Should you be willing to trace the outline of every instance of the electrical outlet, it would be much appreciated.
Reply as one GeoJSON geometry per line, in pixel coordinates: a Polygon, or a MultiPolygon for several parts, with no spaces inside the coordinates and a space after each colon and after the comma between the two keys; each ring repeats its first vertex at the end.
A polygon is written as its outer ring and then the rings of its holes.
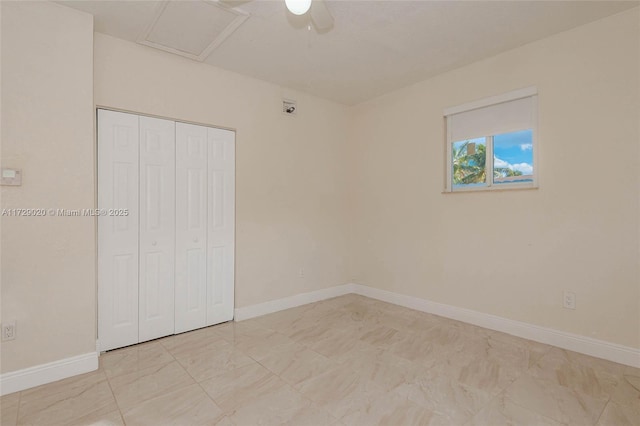
{"type": "Polygon", "coordinates": [[[304,275],[304,270],[305,269],[301,268],[299,270],[299,276],[300,278],[304,278],[305,274],[304,275]]]}
{"type": "Polygon", "coordinates": [[[576,294],[572,292],[568,291],[564,291],[563,294],[563,307],[569,309],[576,309],[576,294]]]}
{"type": "Polygon", "coordinates": [[[3,323],[1,328],[2,332],[1,339],[3,341],[14,340],[16,337],[16,321],[14,320],[15,321],[10,321],[3,323]]]}

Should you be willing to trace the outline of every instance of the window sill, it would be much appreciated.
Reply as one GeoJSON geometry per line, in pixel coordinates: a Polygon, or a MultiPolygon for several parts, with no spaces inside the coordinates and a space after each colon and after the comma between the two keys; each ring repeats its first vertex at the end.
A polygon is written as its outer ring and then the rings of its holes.
{"type": "Polygon", "coordinates": [[[498,187],[494,186],[490,187],[473,188],[463,189],[459,189],[451,191],[449,190],[445,190],[440,193],[445,194],[467,193],[490,192],[503,192],[523,190],[535,190],[539,189],[539,186],[527,185],[525,186],[520,186],[498,187]]]}

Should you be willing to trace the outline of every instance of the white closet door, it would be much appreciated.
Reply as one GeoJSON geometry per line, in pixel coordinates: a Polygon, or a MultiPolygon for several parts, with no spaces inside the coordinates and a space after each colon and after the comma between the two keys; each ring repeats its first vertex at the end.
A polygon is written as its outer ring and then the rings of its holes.
{"type": "Polygon", "coordinates": [[[140,225],[139,254],[140,258],[139,283],[139,341],[142,342],[174,333],[175,225],[175,122],[171,121],[141,116],[139,120],[140,134],[140,225]]]}
{"type": "Polygon", "coordinates": [[[207,326],[233,319],[234,301],[235,201],[235,132],[221,129],[208,128],[208,146],[209,150],[208,161],[209,174],[208,197],[208,242],[207,253],[208,257],[207,298],[207,326]]]}
{"type": "Polygon", "coordinates": [[[103,209],[128,209],[128,216],[117,216],[101,215],[98,219],[98,318],[99,328],[98,332],[100,347],[102,351],[138,343],[138,207],[139,145],[138,116],[104,110],[98,110],[98,182],[100,189],[98,193],[98,208],[103,209]]]}
{"type": "Polygon", "coordinates": [[[175,298],[175,329],[176,333],[206,326],[207,276],[206,254],[207,246],[207,128],[183,123],[176,123],[176,275],[175,298]]]}

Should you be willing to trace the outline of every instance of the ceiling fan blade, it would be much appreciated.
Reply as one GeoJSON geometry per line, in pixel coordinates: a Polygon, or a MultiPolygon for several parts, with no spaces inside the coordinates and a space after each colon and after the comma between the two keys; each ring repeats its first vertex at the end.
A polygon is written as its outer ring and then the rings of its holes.
{"type": "Polygon", "coordinates": [[[310,12],[311,19],[317,31],[324,31],[328,30],[333,27],[334,23],[334,19],[329,10],[327,4],[324,0],[312,0],[310,12]]]}

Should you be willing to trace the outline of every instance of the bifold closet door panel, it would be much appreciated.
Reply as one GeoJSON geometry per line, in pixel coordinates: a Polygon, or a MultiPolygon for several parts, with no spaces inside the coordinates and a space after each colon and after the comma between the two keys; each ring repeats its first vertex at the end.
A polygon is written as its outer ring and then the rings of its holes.
{"type": "Polygon", "coordinates": [[[175,223],[175,121],[139,116],[140,138],[140,189],[139,254],[140,258],[139,273],[139,341],[142,342],[174,333],[175,223]]]}
{"type": "Polygon", "coordinates": [[[175,333],[182,332],[206,326],[207,276],[207,155],[207,127],[176,122],[176,275],[175,298],[175,333]]]}
{"type": "Polygon", "coordinates": [[[207,312],[207,325],[212,325],[233,319],[234,307],[235,203],[235,132],[227,130],[212,128],[208,128],[208,174],[209,178],[208,191],[208,242],[207,253],[208,257],[207,312]]]}
{"type": "Polygon", "coordinates": [[[138,268],[139,260],[138,256],[139,150],[139,125],[138,116],[105,110],[98,110],[98,209],[128,209],[128,215],[117,216],[103,215],[98,217],[98,338],[101,351],[138,343],[138,268]]]}

